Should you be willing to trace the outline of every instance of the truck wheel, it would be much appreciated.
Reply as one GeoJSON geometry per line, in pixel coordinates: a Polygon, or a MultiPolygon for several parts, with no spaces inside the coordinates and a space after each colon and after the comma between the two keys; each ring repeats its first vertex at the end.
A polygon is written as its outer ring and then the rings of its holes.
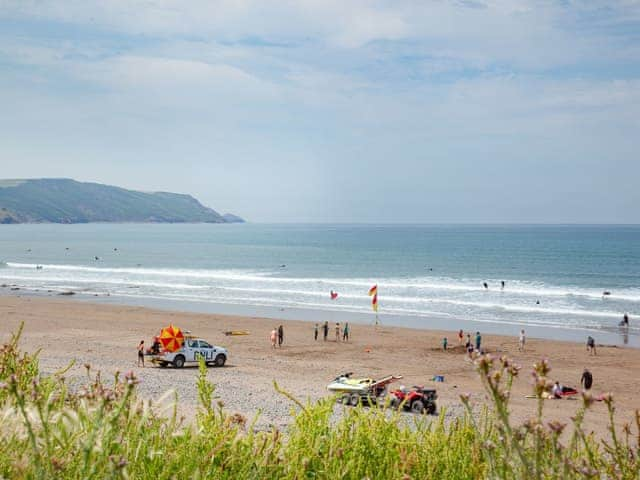
{"type": "Polygon", "coordinates": [[[393,409],[398,409],[400,406],[401,401],[396,397],[394,396],[390,399],[389,407],[393,409]]]}
{"type": "Polygon", "coordinates": [[[226,356],[223,354],[218,354],[215,359],[215,361],[214,363],[216,367],[223,367],[226,361],[226,356]]]}
{"type": "Polygon", "coordinates": [[[436,414],[436,407],[435,403],[431,403],[427,406],[426,410],[429,415],[433,415],[436,414]]]}
{"type": "Polygon", "coordinates": [[[416,413],[423,413],[424,409],[424,405],[422,401],[420,400],[415,400],[411,405],[411,412],[416,413]]]}
{"type": "Polygon", "coordinates": [[[350,395],[349,400],[349,404],[354,407],[357,406],[360,401],[360,396],[357,394],[354,393],[350,395]]]}
{"type": "Polygon", "coordinates": [[[176,356],[173,363],[176,368],[181,368],[184,366],[185,360],[184,356],[180,355],[179,355],[177,356],[176,356]]]}

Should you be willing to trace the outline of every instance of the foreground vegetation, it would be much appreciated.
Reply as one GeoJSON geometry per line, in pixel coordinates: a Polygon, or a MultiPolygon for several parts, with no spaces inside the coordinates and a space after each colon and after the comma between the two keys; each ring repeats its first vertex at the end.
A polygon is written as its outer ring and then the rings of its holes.
{"type": "MultiPolygon", "coordinates": [[[[201,364],[198,386],[200,404],[195,420],[186,426],[177,418],[175,399],[168,397],[154,405],[136,396],[136,378],[132,373],[106,382],[88,368],[86,386],[72,390],[66,386],[63,371],[51,376],[40,376],[37,356],[19,352],[19,332],[0,350],[0,478],[101,478],[332,479],[415,479],[438,478],[465,479],[490,478],[607,478],[638,479],[640,474],[638,436],[632,438],[632,426],[625,426],[622,432],[615,431],[613,420],[614,405],[611,397],[605,398],[611,417],[610,439],[600,443],[582,430],[582,421],[593,399],[586,396],[573,419],[572,432],[562,445],[559,439],[565,426],[557,422],[542,424],[542,403],[540,399],[535,417],[519,427],[511,424],[508,406],[511,383],[520,370],[506,359],[478,358],[476,364],[493,403],[491,412],[474,416],[466,396],[461,399],[469,408],[466,417],[445,423],[444,416],[434,420],[418,419],[412,426],[381,408],[349,408],[338,422],[331,422],[334,402],[330,399],[304,405],[282,391],[283,399],[292,401],[292,426],[286,431],[256,432],[243,416],[226,414],[214,398],[214,386],[206,380],[207,369],[201,364]]],[[[536,394],[549,390],[548,365],[542,361],[533,368],[536,394]]],[[[634,430],[640,427],[640,416],[636,414],[634,430]]]]}

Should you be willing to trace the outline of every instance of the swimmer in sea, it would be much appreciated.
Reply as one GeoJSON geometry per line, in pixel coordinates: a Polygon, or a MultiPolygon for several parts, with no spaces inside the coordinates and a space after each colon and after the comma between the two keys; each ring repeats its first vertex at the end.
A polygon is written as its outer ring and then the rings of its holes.
{"type": "Polygon", "coordinates": [[[629,325],[629,317],[627,313],[625,313],[623,317],[623,319],[621,323],[619,324],[622,326],[628,327],[629,325]]]}

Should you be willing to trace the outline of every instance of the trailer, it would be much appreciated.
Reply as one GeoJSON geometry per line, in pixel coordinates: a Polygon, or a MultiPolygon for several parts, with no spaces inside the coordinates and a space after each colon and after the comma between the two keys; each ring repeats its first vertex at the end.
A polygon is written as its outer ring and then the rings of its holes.
{"type": "Polygon", "coordinates": [[[365,378],[355,379],[351,378],[354,372],[349,372],[336,377],[327,387],[328,390],[337,394],[337,401],[342,404],[354,406],[361,404],[365,405],[382,404],[386,401],[388,385],[402,378],[402,376],[396,375],[389,375],[377,380],[370,378],[365,378]]]}

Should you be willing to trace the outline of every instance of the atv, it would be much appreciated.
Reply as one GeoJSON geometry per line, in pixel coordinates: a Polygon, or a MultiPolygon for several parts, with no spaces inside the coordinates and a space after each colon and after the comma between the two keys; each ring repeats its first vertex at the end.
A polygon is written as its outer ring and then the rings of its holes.
{"type": "Polygon", "coordinates": [[[421,413],[434,414],[436,411],[436,404],[437,394],[435,389],[426,389],[421,386],[414,386],[409,390],[403,387],[391,392],[390,406],[397,409],[400,408],[416,413],[421,413]]]}

